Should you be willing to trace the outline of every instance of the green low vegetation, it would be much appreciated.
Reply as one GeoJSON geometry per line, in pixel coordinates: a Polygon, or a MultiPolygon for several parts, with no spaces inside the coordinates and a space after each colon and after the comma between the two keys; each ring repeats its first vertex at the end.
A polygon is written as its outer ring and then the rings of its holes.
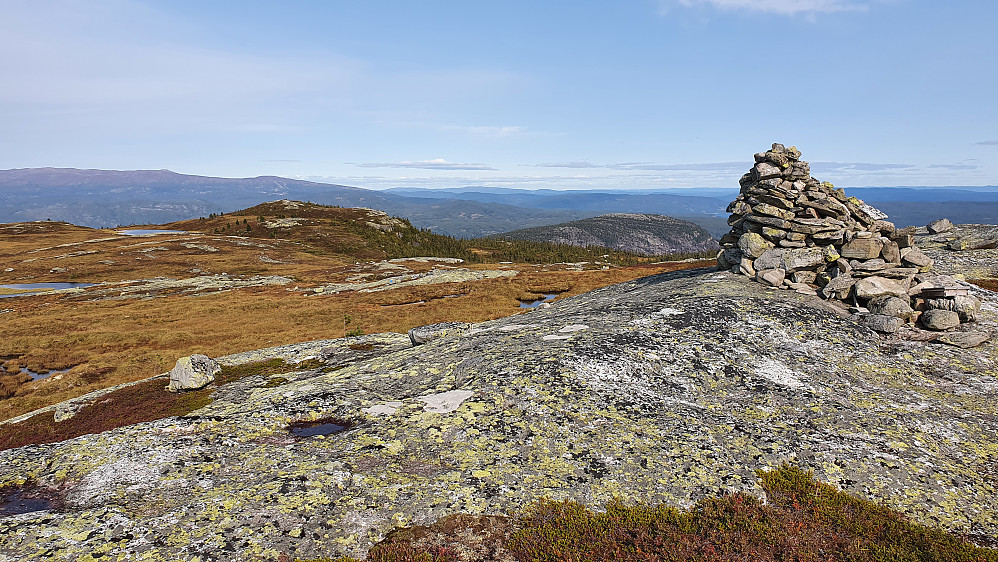
{"type": "MultiPolygon", "coordinates": [[[[704,499],[685,511],[668,506],[626,505],[618,501],[608,504],[604,512],[595,512],[576,502],[542,500],[509,519],[491,518],[506,522],[506,529],[480,528],[468,534],[455,529],[455,521],[394,533],[370,551],[367,562],[449,562],[464,559],[459,552],[482,551],[479,544],[470,544],[468,537],[481,544],[500,537],[506,556],[522,562],[679,561],[716,562],[738,560],[767,561],[998,562],[998,550],[979,548],[957,536],[910,522],[904,516],[881,505],[848,494],[815,480],[812,473],[786,465],[774,471],[757,473],[766,494],[766,502],[742,493],[704,499]]],[[[345,557],[336,562],[357,562],[345,557]]]]}

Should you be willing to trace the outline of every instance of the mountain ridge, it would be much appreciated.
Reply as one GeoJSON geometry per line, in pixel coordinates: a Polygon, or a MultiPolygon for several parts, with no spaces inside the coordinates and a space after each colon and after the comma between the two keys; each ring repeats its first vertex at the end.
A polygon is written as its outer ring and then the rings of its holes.
{"type": "Polygon", "coordinates": [[[595,246],[612,248],[647,255],[660,255],[682,253],[692,254],[717,249],[717,243],[706,230],[691,222],[663,215],[642,213],[609,213],[595,217],[548,226],[516,230],[492,236],[500,239],[543,241],[584,247],[595,246]]]}

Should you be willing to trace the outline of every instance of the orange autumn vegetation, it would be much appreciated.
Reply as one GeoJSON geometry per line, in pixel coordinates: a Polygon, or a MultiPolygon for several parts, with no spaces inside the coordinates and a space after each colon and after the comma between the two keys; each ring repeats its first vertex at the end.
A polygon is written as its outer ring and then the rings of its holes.
{"type": "MultiPolygon", "coordinates": [[[[0,271],[0,283],[79,281],[106,284],[78,294],[20,297],[0,300],[0,361],[10,374],[0,374],[0,421],[102,388],[147,378],[168,371],[178,358],[195,353],[217,356],[289,343],[341,337],[347,332],[404,332],[413,327],[441,321],[478,322],[522,312],[518,302],[557,292],[563,298],[607,285],[670,270],[710,265],[711,261],[653,263],[579,271],[569,265],[517,264],[459,264],[469,270],[507,268],[520,272],[515,277],[408,287],[384,291],[313,295],[288,289],[315,287],[365,274],[368,281],[389,275],[354,255],[340,253],[346,243],[360,254],[388,257],[379,242],[382,231],[372,234],[346,220],[356,210],[321,207],[310,212],[324,213],[321,224],[278,230],[285,238],[215,235],[216,224],[268,223],[270,217],[226,215],[164,226],[192,230],[191,234],[137,238],[61,223],[19,223],[0,226],[0,271]],[[291,284],[189,294],[180,292],[126,298],[113,291],[97,298],[95,289],[128,288],[136,280],[164,277],[180,279],[226,273],[230,279],[248,279],[254,276],[284,276],[293,280],[291,284]],[[37,381],[17,373],[22,366],[39,373],[66,369],[70,371],[37,381]],[[210,235],[192,231],[199,222],[210,235]]],[[[403,266],[416,275],[442,265],[438,263],[406,261],[403,266]]]]}

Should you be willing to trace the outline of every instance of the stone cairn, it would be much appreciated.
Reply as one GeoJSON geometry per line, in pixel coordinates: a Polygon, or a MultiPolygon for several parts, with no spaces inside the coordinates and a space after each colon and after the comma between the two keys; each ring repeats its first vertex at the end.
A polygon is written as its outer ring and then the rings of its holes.
{"type": "Polygon", "coordinates": [[[717,260],[720,268],[751,277],[763,284],[841,302],[843,307],[861,315],[869,327],[884,333],[897,332],[906,321],[917,322],[932,330],[947,330],[975,320],[981,304],[952,278],[931,273],[933,261],[914,245],[915,226],[897,230],[884,213],[826,182],[820,182],[810,176],[809,166],[795,147],[774,144],[771,150],[755,155],[755,166],[739,180],[740,193],[728,208],[731,231],[721,238],[717,260]]]}

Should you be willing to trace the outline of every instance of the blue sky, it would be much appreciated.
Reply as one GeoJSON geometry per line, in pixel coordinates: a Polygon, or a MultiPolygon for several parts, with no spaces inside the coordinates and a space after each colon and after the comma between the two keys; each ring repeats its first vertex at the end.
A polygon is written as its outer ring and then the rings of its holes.
{"type": "Polygon", "coordinates": [[[0,0],[0,169],[47,166],[116,169],[169,169],[184,173],[233,177],[268,175],[314,178],[367,188],[486,186],[541,188],[629,188],[734,187],[755,153],[778,141],[800,147],[817,178],[841,185],[998,185],[998,2],[977,0],[948,3],[911,0],[764,0],[506,1],[272,1],[0,0]]]}

